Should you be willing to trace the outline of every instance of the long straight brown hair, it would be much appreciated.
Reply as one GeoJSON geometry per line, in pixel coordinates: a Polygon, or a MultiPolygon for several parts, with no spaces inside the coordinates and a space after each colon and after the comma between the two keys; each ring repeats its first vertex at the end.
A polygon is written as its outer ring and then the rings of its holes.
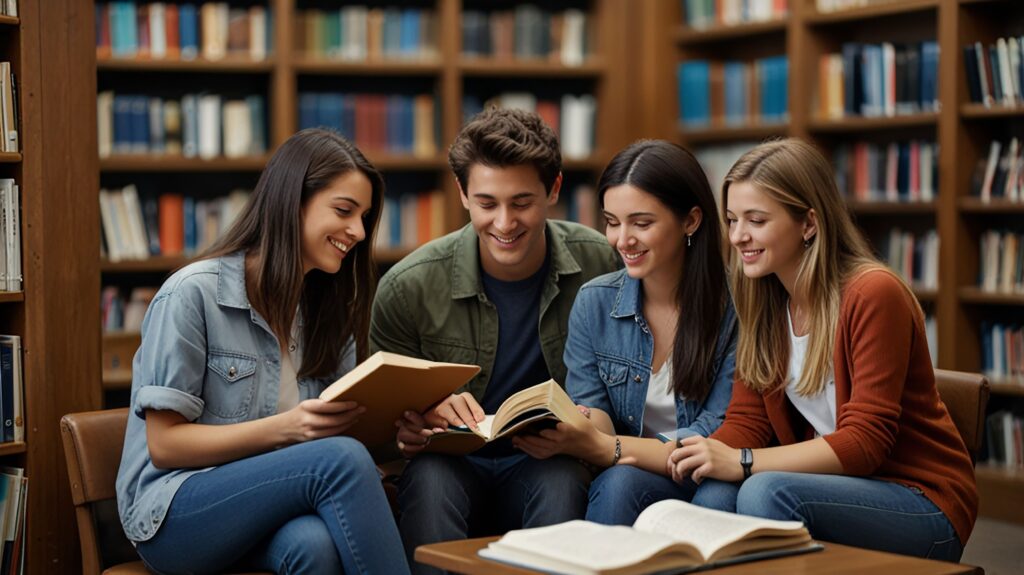
{"type": "Polygon", "coordinates": [[[598,184],[598,196],[603,210],[606,190],[621,185],[630,185],[654,197],[683,221],[695,206],[703,212],[700,225],[688,240],[683,267],[678,286],[674,286],[680,312],[672,346],[672,380],[675,393],[700,402],[708,395],[713,382],[717,344],[723,330],[729,331],[726,342],[735,336],[735,324],[721,325],[730,301],[722,249],[722,234],[719,220],[715,216],[717,208],[707,177],[695,157],[681,146],[662,140],[641,140],[628,146],[616,154],[602,174],[598,184]]]}
{"type": "Polygon", "coordinates": [[[368,356],[368,336],[371,304],[376,285],[376,265],[372,258],[372,248],[384,191],[384,182],[381,175],[355,146],[333,131],[311,128],[296,133],[281,145],[268,162],[249,201],[230,229],[199,258],[214,258],[242,251],[256,260],[255,284],[247,287],[252,306],[261,314],[280,341],[288,341],[297,307],[302,317],[303,360],[296,374],[300,377],[324,377],[336,371],[347,343],[352,337],[360,361],[368,356]],[[337,178],[352,171],[360,171],[371,182],[372,204],[365,217],[366,237],[349,251],[337,273],[329,274],[315,268],[304,275],[301,256],[302,208],[311,197],[328,186],[337,178]]]}

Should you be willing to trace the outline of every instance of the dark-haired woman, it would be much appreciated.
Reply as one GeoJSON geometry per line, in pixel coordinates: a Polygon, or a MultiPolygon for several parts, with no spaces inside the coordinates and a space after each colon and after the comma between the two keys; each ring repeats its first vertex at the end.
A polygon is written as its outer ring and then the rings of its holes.
{"type": "Polygon", "coordinates": [[[596,278],[580,288],[571,313],[564,358],[568,371],[566,387],[573,400],[590,416],[591,428],[577,431],[561,423],[557,429],[514,439],[519,447],[537,458],[565,452],[606,468],[590,487],[587,519],[608,524],[631,524],[645,507],[664,498],[691,500],[696,484],[677,485],[669,475],[667,460],[677,440],[693,435],[707,436],[720,426],[731,396],[736,332],[734,313],[728,292],[715,201],[702,168],[687,150],[665,141],[639,141],[619,152],[602,174],[598,188],[609,243],[621,254],[626,269],[596,278]]]}
{"type": "Polygon", "coordinates": [[[133,363],[131,409],[117,485],[119,511],[124,530],[150,569],[162,573],[218,572],[237,569],[295,573],[408,573],[400,539],[373,463],[362,444],[343,435],[366,408],[350,403],[326,403],[316,398],[322,389],[366,356],[373,271],[370,249],[383,195],[383,178],[355,147],[333,132],[311,128],[292,136],[271,158],[249,203],[230,230],[210,250],[167,280],[151,303],[142,327],[142,341],[133,363]]]}

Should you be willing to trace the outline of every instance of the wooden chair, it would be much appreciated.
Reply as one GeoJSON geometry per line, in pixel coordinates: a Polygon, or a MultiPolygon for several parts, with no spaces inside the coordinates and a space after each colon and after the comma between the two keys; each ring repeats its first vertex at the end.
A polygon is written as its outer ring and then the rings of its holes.
{"type": "Polygon", "coordinates": [[[127,408],[69,414],[63,417],[60,424],[81,546],[83,575],[143,575],[149,573],[122,530],[117,511],[115,486],[129,413],[127,408]]]}
{"type": "Polygon", "coordinates": [[[983,440],[986,408],[989,397],[990,389],[987,378],[981,374],[935,369],[936,384],[940,397],[945,404],[955,425],[964,441],[974,462],[983,440]]]}

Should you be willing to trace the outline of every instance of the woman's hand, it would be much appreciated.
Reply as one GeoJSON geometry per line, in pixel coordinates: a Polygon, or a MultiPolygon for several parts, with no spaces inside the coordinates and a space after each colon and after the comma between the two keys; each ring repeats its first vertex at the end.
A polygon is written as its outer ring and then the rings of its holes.
{"type": "Polygon", "coordinates": [[[583,406],[577,406],[580,412],[587,417],[587,424],[580,429],[563,422],[558,423],[555,428],[543,430],[536,434],[522,434],[511,438],[514,446],[536,459],[545,459],[560,454],[576,457],[598,465],[607,465],[614,452],[614,437],[601,432],[589,420],[590,410],[583,406]]]}
{"type": "Polygon", "coordinates": [[[333,402],[328,402],[318,399],[309,399],[301,402],[295,407],[284,413],[284,425],[282,431],[287,443],[298,443],[341,434],[357,422],[359,418],[367,409],[351,401],[333,402]]]}
{"type": "Polygon", "coordinates": [[[667,466],[673,480],[679,484],[687,477],[691,477],[694,482],[698,484],[706,477],[731,482],[739,481],[744,477],[740,461],[740,450],[729,447],[720,441],[699,436],[690,436],[681,441],[681,447],[672,451],[667,461],[667,466]]]}

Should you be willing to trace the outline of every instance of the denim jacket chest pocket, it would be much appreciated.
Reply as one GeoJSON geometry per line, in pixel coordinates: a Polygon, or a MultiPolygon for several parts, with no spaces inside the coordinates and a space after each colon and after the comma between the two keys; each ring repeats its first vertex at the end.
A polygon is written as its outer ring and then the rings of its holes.
{"type": "Polygon", "coordinates": [[[628,393],[630,374],[630,365],[624,361],[606,358],[602,358],[597,361],[599,375],[607,390],[609,399],[614,410],[622,419],[628,415],[628,393]]]}
{"type": "Polygon", "coordinates": [[[222,420],[239,420],[248,414],[255,396],[257,379],[257,356],[245,353],[220,350],[209,350],[207,357],[207,373],[203,393],[205,405],[204,412],[222,420]]]}

